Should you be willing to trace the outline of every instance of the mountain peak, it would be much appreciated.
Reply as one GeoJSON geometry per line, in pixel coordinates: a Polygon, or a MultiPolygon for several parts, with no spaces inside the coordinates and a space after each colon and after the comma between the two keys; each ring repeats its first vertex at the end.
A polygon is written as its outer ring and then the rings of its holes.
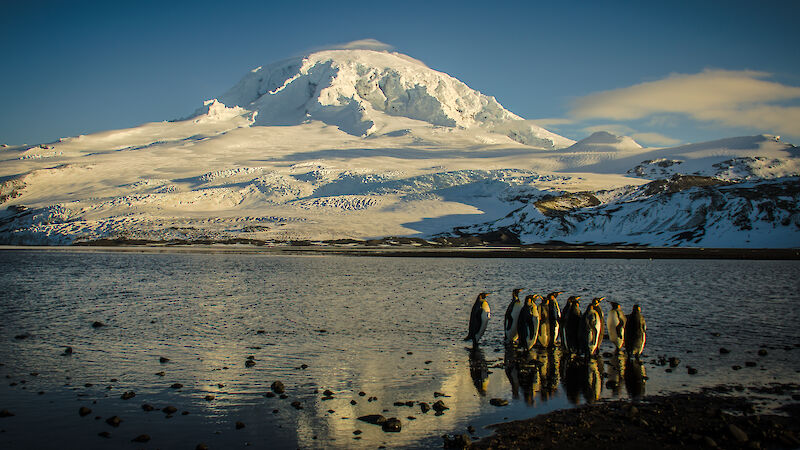
{"type": "Polygon", "coordinates": [[[572,141],[528,122],[502,107],[494,97],[484,95],[451,76],[431,69],[422,62],[401,53],[363,49],[325,50],[259,67],[247,74],[218,100],[229,108],[239,107],[257,113],[254,125],[296,125],[314,120],[337,126],[344,132],[358,136],[367,136],[377,132],[392,121],[391,117],[405,117],[438,126],[469,129],[477,127],[504,135],[523,144],[550,149],[568,147],[572,141]]]}
{"type": "Polygon", "coordinates": [[[630,137],[626,136],[617,136],[606,131],[598,131],[587,137],[577,142],[568,149],[573,151],[596,152],[620,151],[641,149],[643,147],[630,137]]]}

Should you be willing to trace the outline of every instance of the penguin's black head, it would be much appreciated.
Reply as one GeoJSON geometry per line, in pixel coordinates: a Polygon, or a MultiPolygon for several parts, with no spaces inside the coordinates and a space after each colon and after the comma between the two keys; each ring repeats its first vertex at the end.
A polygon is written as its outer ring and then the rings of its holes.
{"type": "Polygon", "coordinates": [[[549,294],[548,295],[548,299],[556,299],[559,294],[563,293],[563,291],[558,291],[556,292],[552,292],[549,294]]]}
{"type": "Polygon", "coordinates": [[[606,297],[601,297],[597,298],[594,298],[591,303],[592,303],[593,306],[599,305],[599,303],[606,297]]]}
{"type": "Polygon", "coordinates": [[[619,303],[615,302],[610,302],[611,306],[612,304],[612,309],[616,309],[620,306],[619,303]]]}
{"type": "Polygon", "coordinates": [[[478,297],[479,300],[484,300],[490,293],[483,292],[479,294],[478,297]]]}
{"type": "Polygon", "coordinates": [[[519,293],[523,291],[525,289],[523,288],[517,288],[513,290],[512,293],[515,297],[519,295],[519,293]]]}
{"type": "Polygon", "coordinates": [[[633,310],[639,312],[641,311],[640,305],[636,304],[633,306],[633,310]]]}
{"type": "Polygon", "coordinates": [[[582,297],[580,296],[570,296],[567,301],[570,302],[576,302],[582,297]]]}

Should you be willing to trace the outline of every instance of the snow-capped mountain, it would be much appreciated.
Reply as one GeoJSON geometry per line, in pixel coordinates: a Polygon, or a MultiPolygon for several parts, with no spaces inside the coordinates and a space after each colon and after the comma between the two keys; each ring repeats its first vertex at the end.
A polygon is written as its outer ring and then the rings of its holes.
{"type": "Polygon", "coordinates": [[[298,125],[314,119],[337,127],[348,134],[363,136],[379,133],[392,123],[390,116],[405,117],[444,127],[474,128],[479,127],[506,135],[521,143],[542,148],[559,148],[571,145],[573,141],[531,124],[505,109],[493,98],[471,89],[460,81],[446,74],[431,69],[421,62],[402,54],[365,50],[331,50],[314,53],[302,58],[295,58],[255,68],[218,100],[226,106],[244,108],[255,113],[255,125],[298,125]]]}
{"type": "Polygon", "coordinates": [[[449,236],[511,233],[523,243],[549,242],[740,247],[800,247],[799,181],[800,157],[796,148],[771,135],[743,137],[669,148],[642,148],[632,138],[601,132],[575,142],[538,127],[508,111],[495,100],[405,55],[365,50],[338,50],[320,52],[254,69],[225,94],[206,102],[186,119],[67,138],[38,146],[0,147],[0,244],[68,244],[102,239],[195,242],[245,242],[358,239],[405,236],[433,239],[449,236]]]}

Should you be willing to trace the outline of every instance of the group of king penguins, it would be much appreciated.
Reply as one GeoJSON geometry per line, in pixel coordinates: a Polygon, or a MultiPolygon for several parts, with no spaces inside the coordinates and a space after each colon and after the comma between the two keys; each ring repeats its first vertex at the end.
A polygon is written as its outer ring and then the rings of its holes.
{"type": "MultiPolygon", "coordinates": [[[[506,310],[504,320],[505,342],[507,346],[517,345],[528,351],[537,345],[543,348],[555,348],[559,343],[566,352],[590,357],[598,354],[600,346],[606,333],[618,352],[624,348],[629,357],[639,358],[646,343],[646,324],[639,305],[634,305],[631,313],[625,316],[619,303],[611,302],[612,308],[606,321],[600,302],[606,297],[593,298],[582,314],[580,308],[579,296],[569,297],[562,311],[559,307],[557,297],[564,292],[552,292],[545,297],[537,294],[529,295],[522,302],[518,296],[524,289],[513,289],[512,299],[506,310]]],[[[479,294],[472,308],[469,324],[469,334],[464,340],[472,340],[474,346],[478,344],[486,329],[491,313],[486,297],[490,294],[485,292],[479,294]]]]}

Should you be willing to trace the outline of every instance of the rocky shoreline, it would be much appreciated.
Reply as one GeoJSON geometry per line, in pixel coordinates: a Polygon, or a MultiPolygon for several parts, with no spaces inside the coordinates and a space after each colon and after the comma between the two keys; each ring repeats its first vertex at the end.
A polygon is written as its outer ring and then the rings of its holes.
{"type": "Polygon", "coordinates": [[[637,449],[652,447],[668,449],[695,448],[800,448],[800,384],[777,384],[766,387],[720,386],[702,389],[698,392],[645,397],[635,401],[625,400],[605,401],[557,411],[527,419],[492,425],[495,434],[473,442],[467,434],[444,436],[444,447],[449,448],[503,449],[524,448],[594,449],[598,448],[637,449]],[[762,413],[755,402],[765,398],[779,402],[782,406],[762,413]]]}

